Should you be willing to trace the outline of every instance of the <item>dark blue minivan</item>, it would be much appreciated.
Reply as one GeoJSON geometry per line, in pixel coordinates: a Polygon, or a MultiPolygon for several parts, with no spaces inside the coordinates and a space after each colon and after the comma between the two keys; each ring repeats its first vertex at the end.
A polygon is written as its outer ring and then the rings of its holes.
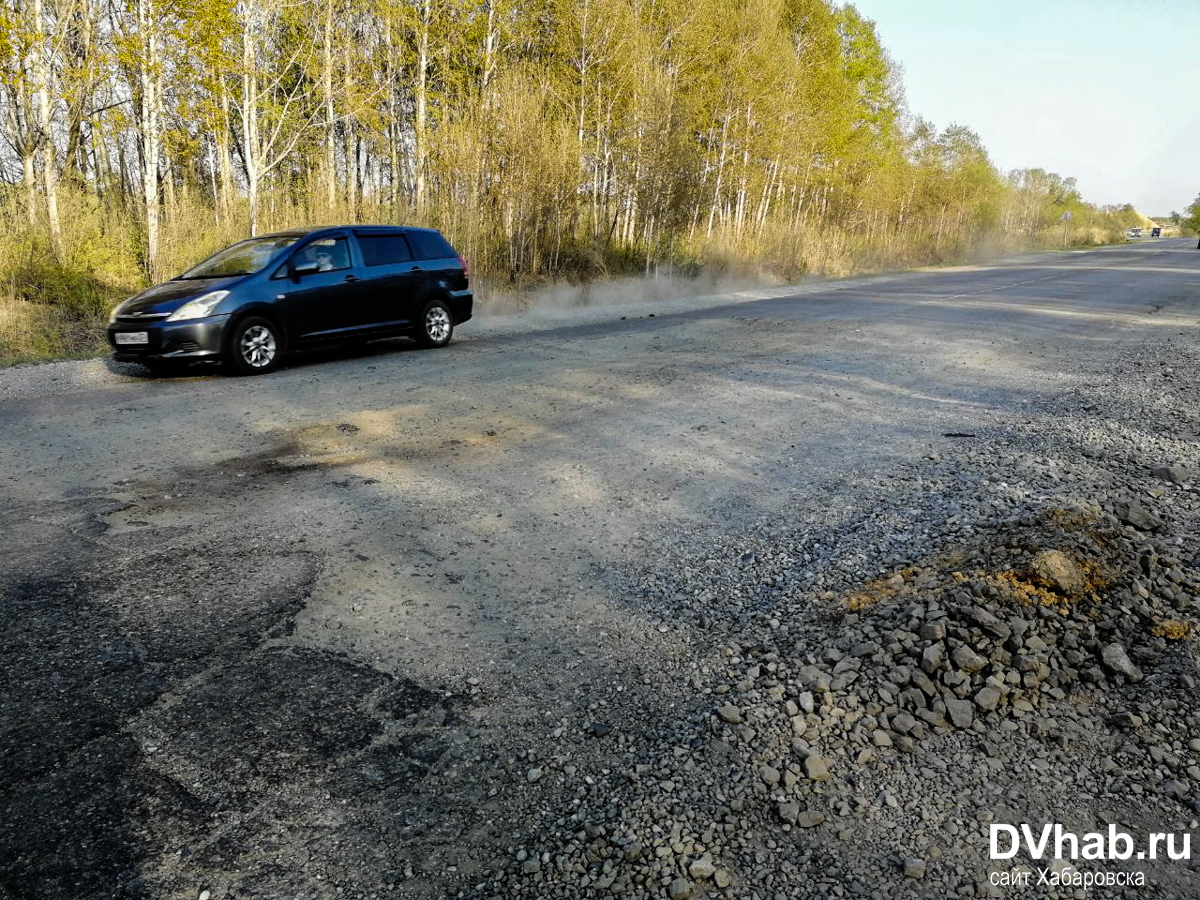
{"type": "Polygon", "coordinates": [[[405,335],[430,348],[449,344],[455,327],[472,317],[473,303],[466,263],[436,229],[349,226],[277,233],[245,240],[220,252],[169,282],[152,287],[121,303],[109,318],[108,337],[115,360],[134,361],[159,370],[187,361],[218,358],[241,374],[262,374],[273,370],[286,352],[317,343],[405,335]]]}

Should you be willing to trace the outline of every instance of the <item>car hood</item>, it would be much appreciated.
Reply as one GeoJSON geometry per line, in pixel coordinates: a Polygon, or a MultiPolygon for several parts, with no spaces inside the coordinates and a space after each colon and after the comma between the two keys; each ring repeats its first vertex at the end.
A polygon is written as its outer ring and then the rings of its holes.
{"type": "Polygon", "coordinates": [[[174,312],[189,300],[216,290],[227,289],[241,280],[241,276],[200,279],[173,280],[147,289],[122,303],[117,310],[118,315],[127,316],[174,312]]]}

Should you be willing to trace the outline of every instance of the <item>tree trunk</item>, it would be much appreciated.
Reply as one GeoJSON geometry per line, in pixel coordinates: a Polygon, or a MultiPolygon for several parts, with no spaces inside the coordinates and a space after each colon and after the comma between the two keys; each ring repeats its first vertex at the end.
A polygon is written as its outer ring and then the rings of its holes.
{"type": "Polygon", "coordinates": [[[395,207],[399,204],[400,178],[399,149],[400,135],[400,127],[398,105],[396,99],[396,76],[391,17],[385,19],[385,30],[384,34],[386,53],[386,82],[388,102],[388,119],[386,131],[390,161],[390,201],[392,208],[391,213],[394,221],[395,207]]]}
{"type": "Polygon", "coordinates": [[[749,163],[749,150],[747,146],[743,151],[743,165],[738,187],[734,219],[734,232],[736,238],[740,238],[742,234],[746,206],[749,163]]]}
{"type": "Polygon", "coordinates": [[[721,143],[721,149],[717,171],[717,175],[712,204],[710,208],[706,234],[706,239],[711,238],[714,219],[718,207],[721,201],[722,182],[725,163],[727,146],[726,141],[729,119],[728,112],[723,121],[721,143]]]}
{"type": "Polygon", "coordinates": [[[596,125],[595,148],[592,169],[592,241],[598,240],[601,233],[601,204],[602,152],[603,136],[605,129],[601,121],[601,112],[602,108],[600,87],[597,83],[596,96],[596,125]]]}
{"type": "Polygon", "coordinates": [[[208,165],[212,195],[213,205],[214,223],[219,226],[222,220],[222,212],[220,198],[220,192],[218,182],[215,159],[216,153],[214,145],[210,143],[208,155],[208,165]]]}
{"type": "Polygon", "coordinates": [[[159,154],[160,150],[159,119],[160,102],[159,89],[159,53],[153,0],[137,0],[137,24],[141,43],[140,82],[142,97],[140,121],[143,195],[147,233],[146,272],[151,281],[157,280],[157,264],[159,249],[159,154]]]}
{"type": "Polygon", "coordinates": [[[353,209],[353,214],[357,220],[361,220],[363,208],[365,201],[367,168],[369,161],[364,150],[361,134],[356,130],[354,155],[355,165],[355,179],[356,191],[353,209]]]}
{"type": "Polygon", "coordinates": [[[486,0],[487,22],[484,49],[484,63],[481,80],[481,98],[485,107],[489,105],[489,87],[494,74],[496,47],[498,40],[498,31],[495,26],[495,12],[496,0],[486,0]]]}
{"type": "MultiPolygon", "coordinates": [[[[345,187],[344,198],[345,208],[351,211],[357,209],[359,201],[356,190],[357,180],[357,160],[354,154],[355,143],[357,139],[357,128],[348,115],[342,123],[341,133],[342,137],[342,151],[345,164],[345,187]]],[[[351,96],[352,74],[350,54],[346,53],[344,61],[343,74],[343,97],[351,96]]]]}
{"type": "Polygon", "coordinates": [[[230,148],[231,136],[231,124],[229,87],[224,75],[221,75],[221,120],[214,130],[220,190],[220,207],[224,219],[228,221],[231,214],[233,183],[232,162],[230,148]]]}
{"type": "Polygon", "coordinates": [[[242,73],[242,127],[243,137],[242,148],[247,181],[247,191],[249,206],[249,232],[252,237],[257,235],[260,167],[261,163],[257,127],[257,80],[254,68],[253,40],[254,24],[248,16],[243,28],[242,40],[243,46],[242,73]]]}
{"type": "Polygon", "coordinates": [[[587,70],[588,66],[587,45],[590,6],[588,0],[583,0],[583,16],[580,28],[580,93],[577,130],[580,156],[582,161],[584,142],[585,118],[585,111],[587,100],[587,70]]]}
{"type": "Polygon", "coordinates": [[[174,175],[174,165],[170,156],[165,154],[160,174],[165,200],[163,207],[163,217],[168,221],[174,221],[176,206],[174,175]]]}
{"type": "Polygon", "coordinates": [[[125,156],[124,142],[120,140],[118,134],[118,139],[114,142],[117,149],[117,156],[118,194],[122,207],[126,206],[127,200],[131,203],[135,193],[135,188],[133,176],[128,170],[129,166],[125,156]]]}
{"type": "Polygon", "coordinates": [[[95,12],[87,2],[76,6],[72,14],[67,43],[77,72],[74,88],[67,99],[68,138],[66,153],[64,157],[64,175],[82,185],[87,182],[88,158],[85,145],[84,119],[92,103],[93,84],[92,55],[93,23],[95,12]]]}
{"type": "Polygon", "coordinates": [[[54,140],[49,99],[49,45],[45,38],[41,0],[32,0],[35,35],[35,73],[38,114],[38,125],[41,135],[42,172],[52,250],[57,258],[62,256],[62,236],[57,199],[57,175],[54,140]]]}
{"type": "Polygon", "coordinates": [[[91,129],[91,144],[94,152],[93,167],[96,178],[96,185],[98,194],[104,202],[106,209],[112,209],[111,196],[111,178],[113,171],[101,119],[91,129]]]}
{"type": "Polygon", "coordinates": [[[429,39],[432,20],[432,0],[421,0],[420,17],[420,28],[418,45],[415,136],[415,201],[418,211],[423,211],[426,200],[426,161],[427,157],[426,134],[427,99],[429,56],[429,39]]]}
{"type": "Polygon", "coordinates": [[[333,57],[332,52],[333,0],[326,0],[323,33],[323,54],[321,78],[322,94],[325,113],[325,166],[324,176],[326,191],[326,208],[331,214],[336,204],[335,113],[333,96],[332,79],[333,57]]]}
{"type": "Polygon", "coordinates": [[[22,154],[23,183],[26,195],[27,213],[30,225],[35,227],[37,222],[37,195],[35,163],[34,153],[30,151],[22,154]]]}
{"type": "Polygon", "coordinates": [[[767,174],[755,219],[756,234],[761,234],[764,225],[768,214],[776,174],[778,170],[779,162],[778,156],[768,168],[767,174]]]}

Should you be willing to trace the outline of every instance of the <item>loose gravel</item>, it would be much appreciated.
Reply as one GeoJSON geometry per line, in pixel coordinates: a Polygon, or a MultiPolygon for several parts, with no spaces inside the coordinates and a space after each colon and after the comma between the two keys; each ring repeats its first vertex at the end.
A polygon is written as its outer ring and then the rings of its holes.
{"type": "MultiPolygon", "coordinates": [[[[674,669],[694,694],[689,716],[629,742],[619,769],[580,781],[548,764],[537,777],[562,777],[576,787],[503,866],[458,897],[792,898],[1002,896],[987,877],[1002,866],[987,859],[988,824],[1059,822],[1081,834],[1119,822],[1124,828],[1196,833],[1200,811],[1200,715],[1195,708],[1200,549],[1194,542],[1200,511],[1200,388],[1194,375],[1200,355],[1183,342],[1166,342],[1122,354],[1085,387],[1074,387],[986,433],[945,437],[944,449],[882,478],[824,486],[838,506],[800,504],[735,536],[698,530],[679,534],[636,579],[636,603],[658,609],[664,630],[683,635],[688,649],[674,669]]],[[[1193,897],[1200,889],[1200,876],[1188,862],[1143,863],[1148,885],[1105,896],[1193,897]]],[[[1083,897],[1081,889],[1041,887],[1040,897],[1083,897]]]]}

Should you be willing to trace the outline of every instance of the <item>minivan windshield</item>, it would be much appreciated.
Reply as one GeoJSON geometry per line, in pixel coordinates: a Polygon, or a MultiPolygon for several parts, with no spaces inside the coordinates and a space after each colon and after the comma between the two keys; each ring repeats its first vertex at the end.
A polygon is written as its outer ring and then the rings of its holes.
{"type": "Polygon", "coordinates": [[[276,235],[246,240],[223,250],[179,276],[178,279],[193,279],[227,277],[253,274],[262,270],[278,252],[296,243],[302,235],[276,235]]]}

